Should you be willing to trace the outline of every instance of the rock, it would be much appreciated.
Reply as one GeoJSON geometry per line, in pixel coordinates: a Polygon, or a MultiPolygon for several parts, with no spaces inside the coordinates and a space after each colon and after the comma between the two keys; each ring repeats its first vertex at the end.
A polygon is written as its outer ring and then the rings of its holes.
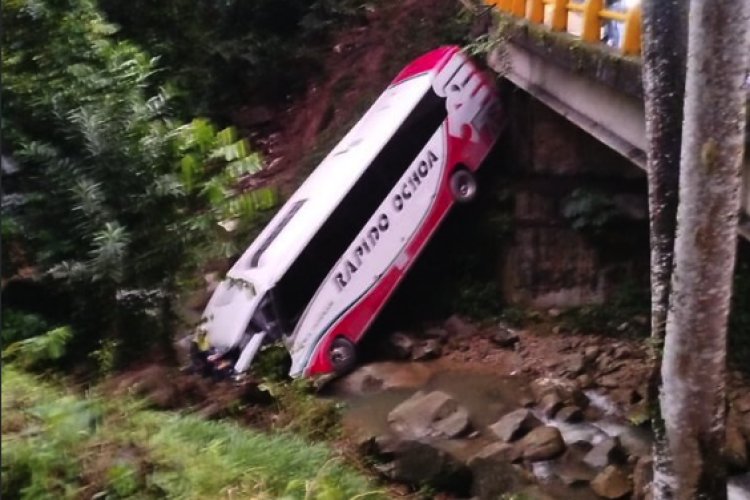
{"type": "Polygon", "coordinates": [[[591,487],[596,494],[607,499],[618,499],[623,497],[632,491],[632,485],[625,472],[615,466],[610,465],[597,475],[591,483],[591,487]]]}
{"type": "Polygon", "coordinates": [[[594,447],[590,443],[598,442],[608,437],[606,433],[596,426],[585,422],[572,424],[573,423],[569,423],[560,422],[556,424],[563,436],[566,443],[570,445],[581,443],[585,443],[590,447],[594,447]]]}
{"type": "Polygon", "coordinates": [[[435,391],[427,394],[418,393],[399,405],[388,414],[388,422],[396,433],[411,439],[434,438],[453,438],[468,430],[470,423],[467,410],[459,405],[452,397],[442,391],[435,391]]]}
{"type": "Polygon", "coordinates": [[[557,428],[548,426],[541,426],[534,429],[527,434],[518,445],[523,449],[523,458],[531,462],[537,461],[548,460],[557,457],[565,451],[565,443],[560,432],[557,428]]]}
{"type": "Polygon", "coordinates": [[[475,455],[469,459],[468,463],[470,467],[475,460],[482,459],[489,459],[493,461],[514,462],[518,461],[522,455],[522,450],[517,446],[513,444],[499,442],[495,442],[486,446],[475,455]]]}
{"type": "Polygon", "coordinates": [[[605,468],[606,466],[614,463],[618,463],[623,461],[625,457],[618,438],[607,438],[594,445],[592,449],[587,453],[583,459],[584,462],[592,467],[599,469],[605,468]]]}
{"type": "Polygon", "coordinates": [[[597,346],[588,347],[584,350],[583,357],[585,362],[590,364],[594,362],[600,354],[601,350],[597,346]]]}
{"type": "Polygon", "coordinates": [[[596,381],[599,386],[607,388],[615,388],[619,387],[620,383],[616,377],[609,375],[603,376],[597,379],[596,381]]]}
{"type": "Polygon", "coordinates": [[[748,446],[740,428],[739,414],[731,408],[727,415],[726,426],[726,445],[724,453],[728,469],[730,473],[740,473],[746,471],[748,467],[748,446]]]}
{"type": "Polygon", "coordinates": [[[454,315],[445,320],[444,327],[451,336],[456,337],[463,338],[475,336],[478,332],[478,328],[457,315],[454,315]]]}
{"type": "Polygon", "coordinates": [[[590,375],[586,374],[579,375],[576,379],[577,384],[583,389],[585,389],[590,388],[593,384],[593,379],[590,375]]]}
{"type": "Polygon", "coordinates": [[[552,308],[548,310],[547,313],[551,318],[555,318],[559,317],[562,313],[559,309],[553,308],[552,308]]]}
{"type": "Polygon", "coordinates": [[[580,375],[585,369],[585,361],[583,356],[579,354],[573,354],[567,358],[565,367],[565,371],[570,374],[574,376],[580,375]]]}
{"type": "Polygon", "coordinates": [[[531,411],[524,409],[519,409],[505,415],[497,422],[490,426],[490,430],[504,442],[508,442],[516,440],[522,437],[533,429],[543,424],[535,417],[531,411]]]}
{"type": "Polygon", "coordinates": [[[540,404],[542,412],[547,418],[553,418],[556,414],[563,406],[563,402],[559,395],[555,392],[551,392],[544,395],[541,400],[540,404]]]}
{"type": "Polygon", "coordinates": [[[650,491],[651,485],[653,478],[653,461],[652,457],[649,456],[645,457],[640,457],[635,465],[633,473],[633,500],[644,500],[650,491]]]}
{"type": "Polygon", "coordinates": [[[518,334],[513,330],[506,327],[500,326],[491,334],[490,339],[493,343],[500,347],[513,347],[520,339],[518,334]]]}
{"type": "Polygon", "coordinates": [[[415,345],[412,350],[411,357],[413,360],[418,361],[434,359],[440,356],[442,352],[441,343],[438,339],[426,339],[415,345]]]}
{"type": "Polygon", "coordinates": [[[597,472],[587,465],[581,462],[578,458],[578,453],[570,449],[557,461],[552,466],[552,473],[558,477],[562,482],[569,486],[582,483],[587,483],[594,479],[597,472]]]}
{"type": "Polygon", "coordinates": [[[473,476],[472,487],[472,494],[481,499],[495,499],[510,491],[515,491],[526,484],[521,472],[506,458],[507,450],[515,446],[501,443],[495,443],[488,446],[469,460],[469,467],[473,476]]]}
{"type": "Polygon", "coordinates": [[[467,467],[446,452],[424,443],[416,441],[403,441],[395,452],[395,460],[387,466],[380,469],[386,476],[393,480],[419,486],[428,484],[438,489],[451,491],[460,495],[467,495],[471,487],[471,474],[467,467]]]}
{"type": "Polygon", "coordinates": [[[569,423],[575,423],[583,421],[583,413],[579,407],[573,406],[565,406],[557,412],[556,417],[559,420],[569,423]]]}
{"type": "Polygon", "coordinates": [[[631,348],[627,346],[618,346],[613,353],[613,357],[620,360],[624,359],[631,358],[633,353],[631,348]]]}
{"type": "Polygon", "coordinates": [[[447,330],[443,328],[439,327],[432,327],[426,329],[423,333],[424,337],[432,339],[437,339],[442,341],[446,339],[449,334],[447,330]]]}
{"type": "Polygon", "coordinates": [[[362,378],[361,383],[361,391],[363,394],[375,392],[380,391],[383,387],[384,381],[370,373],[366,373],[362,378]]]}
{"type": "Polygon", "coordinates": [[[412,354],[415,343],[415,339],[409,334],[402,332],[394,332],[389,338],[389,349],[394,357],[398,359],[408,359],[412,354]]]}
{"type": "Polygon", "coordinates": [[[733,408],[740,413],[750,413],[750,393],[746,393],[737,396],[732,403],[733,408]]]}

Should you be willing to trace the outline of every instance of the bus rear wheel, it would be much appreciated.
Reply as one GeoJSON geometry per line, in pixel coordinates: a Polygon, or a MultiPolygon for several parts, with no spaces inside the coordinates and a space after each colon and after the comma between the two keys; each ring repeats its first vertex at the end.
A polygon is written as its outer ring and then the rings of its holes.
{"type": "Polygon", "coordinates": [[[477,183],[475,177],[472,172],[464,169],[454,171],[450,179],[450,190],[455,200],[460,203],[467,203],[475,199],[477,192],[477,183]]]}
{"type": "Polygon", "coordinates": [[[353,369],[356,363],[356,345],[344,337],[338,337],[332,342],[329,353],[329,358],[332,365],[333,369],[336,374],[343,374],[353,369]]]}

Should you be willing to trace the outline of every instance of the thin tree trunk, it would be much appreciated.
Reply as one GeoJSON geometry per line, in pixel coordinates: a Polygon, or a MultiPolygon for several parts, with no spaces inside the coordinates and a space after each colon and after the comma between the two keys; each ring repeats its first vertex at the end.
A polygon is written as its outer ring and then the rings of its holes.
{"type": "Polygon", "coordinates": [[[664,430],[664,424],[659,411],[658,396],[661,383],[661,355],[664,339],[672,269],[679,182],[679,170],[682,130],[687,42],[687,0],[646,0],[643,5],[643,77],[648,161],[647,165],[649,196],[651,263],[651,329],[653,369],[649,381],[649,405],[654,436],[654,499],[659,500],[672,498],[672,486],[669,482],[673,475],[664,430]]]}
{"type": "Polygon", "coordinates": [[[725,428],[726,330],[736,249],[736,234],[740,197],[740,167],[743,159],[746,97],[743,85],[748,64],[747,36],[750,25],[750,0],[691,0],[679,198],[673,277],[662,370],[663,386],[661,405],[675,473],[675,498],[680,499],[703,499],[720,500],[726,498],[726,474],[723,457],[725,428]]]}

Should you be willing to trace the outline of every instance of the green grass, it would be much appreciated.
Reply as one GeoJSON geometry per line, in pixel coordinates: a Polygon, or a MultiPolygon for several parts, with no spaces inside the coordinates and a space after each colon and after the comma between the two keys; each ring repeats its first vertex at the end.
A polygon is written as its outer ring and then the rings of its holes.
{"type": "Polygon", "coordinates": [[[145,410],[137,400],[106,400],[96,395],[78,396],[9,365],[2,370],[2,497],[27,499],[66,498],[165,498],[188,499],[239,498],[340,499],[381,497],[368,480],[346,464],[326,445],[315,444],[287,433],[264,434],[226,422],[209,422],[194,416],[145,410]]]}

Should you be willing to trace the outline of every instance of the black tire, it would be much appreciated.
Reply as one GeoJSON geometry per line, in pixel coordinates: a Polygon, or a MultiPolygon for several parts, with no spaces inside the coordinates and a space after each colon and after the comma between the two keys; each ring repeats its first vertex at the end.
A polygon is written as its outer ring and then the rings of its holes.
{"type": "Polygon", "coordinates": [[[329,358],[335,373],[340,375],[351,371],[355,366],[357,361],[356,348],[355,344],[346,338],[344,337],[338,337],[332,342],[329,353],[329,358]]]}
{"type": "Polygon", "coordinates": [[[456,202],[461,203],[467,203],[472,201],[476,198],[477,192],[477,182],[475,176],[469,170],[459,169],[453,173],[450,179],[450,190],[456,202]]]}

